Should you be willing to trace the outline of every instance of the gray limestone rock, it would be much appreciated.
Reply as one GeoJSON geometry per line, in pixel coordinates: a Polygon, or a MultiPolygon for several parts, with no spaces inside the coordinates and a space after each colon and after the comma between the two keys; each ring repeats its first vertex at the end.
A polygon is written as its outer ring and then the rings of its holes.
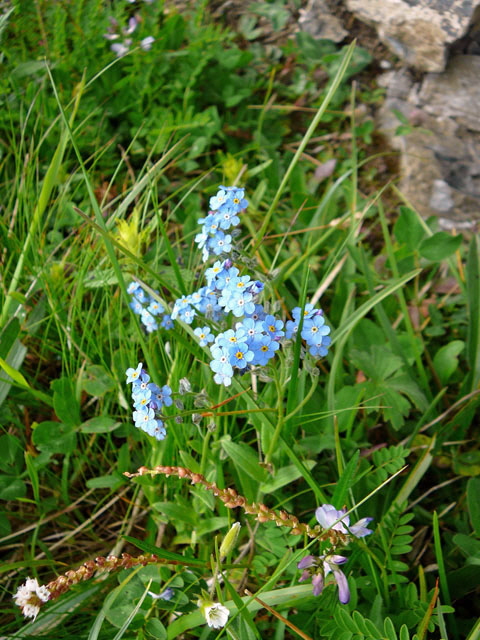
{"type": "Polygon", "coordinates": [[[400,151],[401,179],[400,187],[405,196],[423,216],[435,215],[462,224],[480,219],[480,56],[463,55],[452,57],[444,74],[427,73],[421,83],[414,83],[408,71],[389,72],[382,75],[382,84],[387,87],[387,98],[379,114],[379,126],[394,147],[400,151]],[[400,123],[393,110],[398,110],[414,127],[411,133],[404,135],[394,135],[400,123]]]}
{"type": "Polygon", "coordinates": [[[406,63],[422,71],[439,72],[444,70],[446,64],[448,47],[462,38],[480,22],[480,0],[346,0],[346,7],[360,19],[376,27],[380,40],[406,63]]]}
{"type": "Polygon", "coordinates": [[[332,15],[325,0],[309,0],[306,7],[300,10],[300,15],[298,23],[300,30],[308,33],[316,39],[328,39],[337,42],[343,41],[349,33],[343,27],[340,19],[332,15]]]}

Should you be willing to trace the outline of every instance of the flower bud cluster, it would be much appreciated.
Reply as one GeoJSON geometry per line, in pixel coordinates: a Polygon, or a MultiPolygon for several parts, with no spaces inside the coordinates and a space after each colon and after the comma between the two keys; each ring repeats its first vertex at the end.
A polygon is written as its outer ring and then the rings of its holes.
{"type": "Polygon", "coordinates": [[[158,329],[160,321],[160,326],[165,329],[170,329],[174,326],[171,317],[160,303],[146,293],[139,283],[135,282],[131,282],[126,291],[132,296],[132,300],[129,305],[135,313],[139,315],[142,323],[148,333],[158,329]]]}
{"type": "Polygon", "coordinates": [[[143,369],[143,364],[139,363],[136,368],[130,368],[126,370],[127,382],[132,384],[132,396],[134,403],[133,419],[136,426],[158,440],[163,440],[166,436],[166,431],[163,420],[158,417],[159,413],[163,406],[171,406],[173,402],[171,397],[172,391],[168,385],[165,385],[161,388],[154,383],[150,382],[150,377],[145,369],[143,369]]]}

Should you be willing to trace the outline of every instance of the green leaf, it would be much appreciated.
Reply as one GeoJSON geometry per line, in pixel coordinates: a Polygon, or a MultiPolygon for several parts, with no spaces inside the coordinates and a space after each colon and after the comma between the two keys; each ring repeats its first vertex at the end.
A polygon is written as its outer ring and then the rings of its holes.
{"type": "Polygon", "coordinates": [[[444,260],[453,254],[458,250],[462,243],[462,235],[453,236],[443,231],[440,231],[425,239],[421,244],[419,250],[421,256],[429,260],[436,262],[444,260]]]}
{"type": "Polygon", "coordinates": [[[480,536],[480,478],[471,478],[467,484],[467,505],[471,524],[477,536],[480,536]]]}
{"type": "Polygon", "coordinates": [[[126,482],[125,477],[118,473],[101,476],[87,480],[86,484],[87,488],[92,489],[115,489],[119,487],[126,482]]]}
{"type": "Polygon", "coordinates": [[[338,510],[345,503],[348,492],[353,484],[353,480],[356,474],[357,470],[360,453],[358,449],[349,461],[342,473],[341,477],[337,483],[334,493],[332,497],[332,502],[338,510]]]}
{"type": "Polygon", "coordinates": [[[98,417],[92,418],[81,424],[79,430],[84,433],[108,433],[118,428],[122,424],[107,416],[100,416],[98,417]]]}
{"type": "Polygon", "coordinates": [[[97,365],[87,366],[84,373],[81,384],[81,388],[91,395],[97,397],[102,397],[106,393],[113,390],[115,387],[115,382],[113,379],[103,366],[97,365]]]}
{"type": "Polygon", "coordinates": [[[399,243],[408,245],[406,246],[413,251],[418,249],[425,234],[425,230],[421,222],[417,213],[413,210],[404,206],[400,206],[400,215],[394,226],[394,233],[399,243]]]}
{"type": "Polygon", "coordinates": [[[197,514],[192,510],[186,509],[185,506],[174,503],[166,502],[155,502],[150,506],[157,511],[164,514],[175,523],[176,522],[184,522],[194,528],[198,521],[197,514]]]}
{"type": "Polygon", "coordinates": [[[0,459],[0,470],[8,474],[9,473],[14,474],[19,472],[22,465],[23,457],[23,446],[19,439],[13,435],[9,434],[0,435],[0,450],[1,454],[0,459]]]}
{"type": "Polygon", "coordinates": [[[231,459],[234,464],[240,472],[244,472],[259,483],[266,481],[267,471],[259,465],[258,456],[251,447],[243,443],[238,444],[234,443],[228,438],[222,438],[221,445],[224,450],[231,459]]]}
{"type": "Polygon", "coordinates": [[[74,385],[72,380],[66,376],[53,381],[51,385],[54,391],[53,399],[53,403],[56,415],[64,424],[70,427],[76,427],[80,425],[80,409],[79,404],[76,398],[74,385]]]}
{"type": "Polygon", "coordinates": [[[189,566],[206,567],[206,563],[193,558],[185,557],[176,553],[165,550],[147,542],[139,540],[130,536],[123,536],[123,538],[141,550],[145,552],[154,554],[161,558],[171,561],[172,563],[184,566],[189,566]]]}
{"type": "MultiPolygon", "coordinates": [[[[279,468],[276,472],[273,477],[260,485],[260,492],[265,494],[269,493],[273,493],[279,489],[294,482],[299,478],[302,477],[301,471],[295,465],[290,465],[279,468]]],[[[310,471],[316,464],[316,462],[312,460],[306,460],[304,463],[305,467],[310,471]]]]}
{"type": "Polygon", "coordinates": [[[463,476],[476,476],[480,475],[480,451],[474,450],[470,451],[465,451],[454,456],[453,463],[454,472],[463,476]]]}
{"type": "MultiPolygon", "coordinates": [[[[457,534],[453,536],[453,542],[462,550],[466,557],[470,559],[477,558],[480,560],[480,540],[477,540],[474,538],[464,534],[457,534]]],[[[479,480],[477,479],[471,479],[474,480],[479,480]]]]}
{"type": "Polygon", "coordinates": [[[448,380],[458,367],[458,356],[463,350],[465,346],[464,342],[460,340],[455,340],[440,348],[434,356],[433,363],[438,376],[442,384],[446,384],[448,380]]]}
{"type": "Polygon", "coordinates": [[[22,374],[11,366],[2,358],[0,358],[0,367],[19,385],[26,388],[30,388],[26,380],[22,374]]]}
{"type": "Polygon", "coordinates": [[[24,481],[19,478],[5,475],[0,475],[0,500],[10,501],[11,500],[15,500],[26,496],[26,485],[24,481]]]}
{"type": "Polygon", "coordinates": [[[467,356],[470,367],[470,373],[468,377],[468,391],[472,391],[477,388],[480,378],[480,239],[478,235],[474,235],[470,244],[466,268],[467,291],[468,327],[467,350],[467,356]]]}
{"type": "Polygon", "coordinates": [[[159,619],[155,618],[150,618],[145,626],[145,631],[149,634],[156,640],[166,640],[167,636],[167,632],[165,626],[161,623],[159,619]]]}
{"type": "Polygon", "coordinates": [[[65,454],[72,453],[76,447],[76,435],[72,427],[59,422],[50,421],[46,421],[39,424],[34,428],[33,435],[33,442],[38,449],[44,452],[65,454]]]}

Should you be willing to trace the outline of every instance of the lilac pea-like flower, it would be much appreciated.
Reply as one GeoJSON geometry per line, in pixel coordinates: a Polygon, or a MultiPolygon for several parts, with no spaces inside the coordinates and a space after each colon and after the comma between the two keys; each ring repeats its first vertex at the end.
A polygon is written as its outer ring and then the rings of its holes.
{"type": "Polygon", "coordinates": [[[134,382],[138,380],[140,376],[142,371],[143,363],[139,363],[136,368],[131,368],[127,369],[126,373],[127,377],[127,384],[130,383],[134,382]]]}
{"type": "Polygon", "coordinates": [[[371,529],[366,528],[366,525],[374,519],[370,517],[363,518],[353,525],[350,525],[350,518],[346,509],[337,510],[333,505],[325,504],[317,508],[315,515],[318,522],[324,529],[333,529],[345,534],[350,533],[356,537],[361,538],[372,533],[371,529]]]}
{"type": "Polygon", "coordinates": [[[298,563],[297,568],[304,569],[299,581],[303,581],[312,577],[313,595],[318,596],[323,592],[325,578],[332,571],[339,590],[339,601],[343,604],[347,604],[350,599],[350,594],[347,579],[339,567],[347,561],[347,558],[334,554],[317,557],[310,555],[305,557],[298,563]]]}
{"type": "Polygon", "coordinates": [[[131,40],[127,39],[122,43],[115,43],[110,46],[111,50],[115,53],[117,57],[122,57],[128,53],[131,44],[131,40]]]}
{"type": "Polygon", "coordinates": [[[151,591],[148,591],[148,595],[149,595],[154,599],[162,599],[168,601],[172,599],[175,594],[175,590],[171,587],[168,587],[159,594],[157,594],[151,591]]]}
{"type": "Polygon", "coordinates": [[[138,25],[138,22],[135,17],[131,17],[128,23],[128,27],[123,29],[123,33],[126,35],[131,35],[136,29],[138,25]]]}
{"type": "Polygon", "coordinates": [[[152,47],[153,44],[155,40],[155,38],[151,36],[147,36],[140,41],[140,47],[145,51],[149,51],[152,47]]]}

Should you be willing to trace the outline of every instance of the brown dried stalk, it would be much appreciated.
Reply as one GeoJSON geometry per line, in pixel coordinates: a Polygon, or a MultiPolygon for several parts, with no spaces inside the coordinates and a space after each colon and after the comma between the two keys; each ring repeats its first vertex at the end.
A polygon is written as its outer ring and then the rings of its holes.
{"type": "Polygon", "coordinates": [[[159,557],[153,554],[146,554],[134,557],[127,553],[123,553],[121,558],[112,555],[105,557],[97,557],[93,560],[88,560],[76,570],[70,570],[49,583],[46,586],[50,593],[50,600],[57,598],[61,595],[69,590],[71,586],[80,582],[91,578],[96,572],[103,571],[110,572],[119,569],[130,569],[137,566],[145,566],[149,564],[172,563],[172,562],[159,557]]]}
{"type": "Polygon", "coordinates": [[[329,540],[333,547],[346,545],[349,541],[349,536],[331,528],[325,532],[319,524],[312,527],[305,523],[300,522],[297,517],[283,510],[278,513],[261,503],[249,504],[244,497],[238,494],[236,490],[231,488],[221,489],[213,482],[207,481],[203,475],[196,473],[184,467],[157,466],[152,469],[145,467],[140,467],[136,473],[123,472],[126,477],[131,478],[148,475],[155,475],[176,476],[182,479],[188,479],[193,484],[200,484],[217,497],[229,508],[242,508],[248,515],[254,515],[256,520],[263,522],[273,521],[279,526],[284,526],[290,528],[293,535],[304,534],[311,538],[321,541],[329,540]]]}

